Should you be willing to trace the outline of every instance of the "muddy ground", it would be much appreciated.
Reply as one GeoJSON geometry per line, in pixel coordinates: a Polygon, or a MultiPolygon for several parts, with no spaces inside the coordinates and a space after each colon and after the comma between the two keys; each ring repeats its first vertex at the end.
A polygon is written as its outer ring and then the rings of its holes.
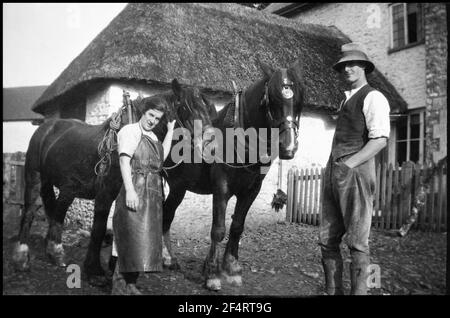
{"type": "MultiPolygon", "coordinates": [[[[173,271],[166,269],[160,273],[145,274],[138,282],[138,286],[144,294],[155,295],[224,295],[305,296],[321,294],[324,281],[320,263],[320,252],[317,244],[318,228],[314,226],[284,223],[284,214],[274,212],[265,198],[271,198],[270,194],[260,195],[249,211],[240,248],[240,261],[243,268],[243,286],[237,287],[222,283],[222,290],[217,292],[209,291],[204,288],[201,272],[203,262],[208,250],[211,219],[211,196],[201,196],[188,193],[177,213],[172,228],[172,244],[181,266],[180,270],[173,271]]],[[[379,266],[381,273],[381,286],[370,290],[371,295],[446,294],[446,267],[447,233],[429,233],[412,231],[404,238],[397,237],[393,231],[372,230],[370,241],[372,253],[371,262],[379,266]]],[[[33,224],[31,238],[32,266],[31,271],[23,273],[15,272],[11,263],[11,248],[17,237],[19,220],[17,207],[4,204],[3,225],[3,294],[68,294],[97,295],[110,294],[110,287],[101,288],[91,286],[82,280],[81,288],[68,288],[66,283],[69,275],[64,269],[56,267],[49,263],[44,252],[44,241],[47,225],[44,217],[38,217],[33,224]]],[[[63,241],[67,256],[67,264],[77,264],[81,266],[85,255],[89,238],[79,229],[70,226],[64,233],[63,241]]],[[[348,271],[349,251],[344,249],[345,268],[344,285],[349,290],[349,278],[348,271]]],[[[231,199],[227,211],[227,228],[230,223],[231,216],[235,201],[231,199]]],[[[111,247],[106,245],[102,252],[102,258],[105,266],[111,247]]],[[[226,240],[220,245],[223,251],[226,240]]]]}

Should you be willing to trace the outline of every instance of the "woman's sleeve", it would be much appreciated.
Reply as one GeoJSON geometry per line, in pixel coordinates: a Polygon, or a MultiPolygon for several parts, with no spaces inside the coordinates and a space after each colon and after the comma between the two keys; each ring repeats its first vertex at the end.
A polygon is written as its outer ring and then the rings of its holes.
{"type": "Polygon", "coordinates": [[[129,157],[133,157],[139,143],[140,139],[139,131],[135,132],[135,131],[131,125],[126,125],[119,131],[118,136],[118,151],[119,155],[124,154],[128,155],[129,157]]]}

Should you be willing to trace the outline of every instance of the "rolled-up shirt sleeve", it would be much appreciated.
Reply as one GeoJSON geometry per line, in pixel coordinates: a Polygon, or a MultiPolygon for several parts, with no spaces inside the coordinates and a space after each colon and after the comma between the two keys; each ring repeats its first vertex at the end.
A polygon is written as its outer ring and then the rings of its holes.
{"type": "Polygon", "coordinates": [[[383,137],[389,138],[390,130],[390,117],[389,119],[390,108],[389,103],[385,96],[379,91],[373,91],[368,94],[364,100],[363,112],[365,117],[366,124],[368,131],[368,138],[373,139],[383,137]]]}
{"type": "Polygon", "coordinates": [[[118,151],[119,155],[123,153],[133,157],[134,154],[138,146],[140,139],[140,130],[136,129],[132,123],[131,125],[127,125],[122,128],[117,134],[118,138],[118,151]]]}

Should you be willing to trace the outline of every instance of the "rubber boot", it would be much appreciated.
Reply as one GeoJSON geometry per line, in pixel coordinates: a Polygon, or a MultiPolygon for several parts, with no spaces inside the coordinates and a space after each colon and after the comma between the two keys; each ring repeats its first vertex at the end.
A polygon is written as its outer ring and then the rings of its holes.
{"type": "Polygon", "coordinates": [[[352,255],[352,262],[350,265],[351,290],[351,295],[367,295],[367,285],[368,275],[369,257],[366,255],[352,255]]]}
{"type": "Polygon", "coordinates": [[[114,272],[112,278],[112,289],[111,294],[114,295],[126,295],[127,293],[126,285],[127,285],[125,280],[123,276],[119,271],[119,270],[118,262],[115,267],[114,272]]]}
{"type": "Polygon", "coordinates": [[[325,286],[326,294],[331,295],[344,295],[342,281],[343,263],[342,259],[336,258],[325,258],[327,259],[322,258],[322,263],[324,271],[325,277],[325,286]]]}
{"type": "Polygon", "coordinates": [[[114,273],[117,262],[117,257],[111,255],[108,262],[108,276],[110,276],[110,278],[113,274],[114,273]]]}

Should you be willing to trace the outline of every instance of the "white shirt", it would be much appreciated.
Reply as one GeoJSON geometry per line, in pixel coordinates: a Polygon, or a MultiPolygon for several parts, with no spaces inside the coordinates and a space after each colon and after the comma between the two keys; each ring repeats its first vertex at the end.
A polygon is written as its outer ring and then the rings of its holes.
{"type": "MultiPolygon", "coordinates": [[[[390,118],[389,120],[390,107],[387,99],[380,91],[375,90],[368,93],[364,100],[363,111],[365,118],[366,124],[368,131],[368,138],[372,139],[375,138],[384,137],[389,138],[390,130],[390,118]]],[[[351,97],[365,85],[363,85],[357,88],[345,92],[346,98],[345,102],[351,97]]]]}
{"type": "Polygon", "coordinates": [[[132,158],[137,148],[143,134],[147,136],[156,141],[157,139],[156,135],[151,131],[146,131],[140,127],[140,123],[138,121],[137,123],[129,124],[125,125],[118,133],[118,151],[119,155],[122,153],[126,153],[132,158]]]}

